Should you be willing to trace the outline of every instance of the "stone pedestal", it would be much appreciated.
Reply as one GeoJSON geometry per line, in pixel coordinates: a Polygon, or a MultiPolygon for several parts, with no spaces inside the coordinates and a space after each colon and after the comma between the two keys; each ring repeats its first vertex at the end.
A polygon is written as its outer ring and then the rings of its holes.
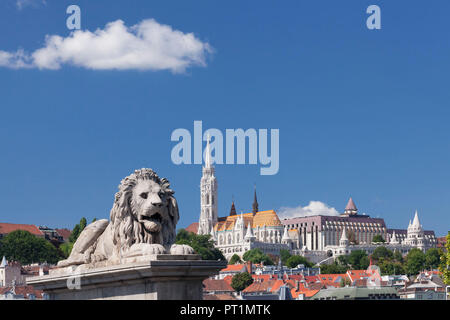
{"type": "Polygon", "coordinates": [[[51,300],[89,300],[93,299],[104,300],[130,299],[135,300],[202,300],[202,281],[207,278],[218,273],[222,268],[226,267],[226,262],[205,260],[201,260],[199,255],[167,255],[163,254],[140,257],[131,261],[127,261],[123,264],[98,267],[82,265],[50,270],[50,275],[27,278],[27,284],[48,293],[51,300]]]}

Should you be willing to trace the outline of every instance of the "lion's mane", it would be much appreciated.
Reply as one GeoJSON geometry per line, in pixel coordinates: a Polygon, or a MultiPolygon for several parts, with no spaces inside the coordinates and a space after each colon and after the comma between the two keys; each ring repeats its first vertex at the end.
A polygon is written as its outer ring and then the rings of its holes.
{"type": "Polygon", "coordinates": [[[179,219],[179,215],[178,206],[175,198],[173,197],[174,191],[170,189],[170,182],[165,178],[161,178],[151,169],[139,169],[130,175],[122,180],[119,186],[119,190],[115,195],[114,205],[110,212],[110,218],[112,226],[113,238],[113,242],[117,250],[125,252],[134,244],[140,243],[157,244],[168,246],[175,242],[176,230],[176,225],[179,219]],[[160,185],[162,192],[164,192],[167,198],[168,216],[163,218],[161,231],[153,233],[146,230],[142,224],[137,219],[137,213],[133,203],[132,197],[133,189],[140,180],[151,180],[160,185]]]}

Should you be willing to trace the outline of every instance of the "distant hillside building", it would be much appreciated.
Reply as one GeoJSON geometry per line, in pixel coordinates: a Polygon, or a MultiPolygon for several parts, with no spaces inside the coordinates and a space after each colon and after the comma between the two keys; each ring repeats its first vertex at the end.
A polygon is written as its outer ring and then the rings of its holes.
{"type": "MultiPolygon", "coordinates": [[[[230,214],[225,217],[218,217],[217,205],[218,193],[218,184],[215,175],[215,170],[212,165],[210,147],[208,139],[205,154],[205,165],[202,170],[201,186],[201,211],[198,226],[198,234],[210,234],[215,242],[216,247],[221,250],[225,257],[229,259],[235,254],[242,257],[246,251],[257,248],[267,254],[278,255],[281,249],[290,249],[286,239],[286,231],[275,211],[271,210],[265,211],[260,211],[255,189],[252,208],[252,212],[241,214],[236,213],[235,205],[233,200],[231,207],[230,214]]],[[[194,229],[196,225],[191,225],[187,229],[194,229]]]]}
{"type": "Polygon", "coordinates": [[[434,231],[425,231],[420,223],[417,210],[412,223],[411,220],[406,230],[398,229],[388,229],[383,219],[379,218],[372,218],[367,215],[359,215],[354,201],[350,198],[343,214],[339,216],[326,216],[320,215],[314,216],[285,219],[281,222],[290,230],[289,233],[293,243],[293,250],[296,254],[300,254],[308,257],[315,262],[331,257],[350,254],[353,250],[363,250],[370,254],[380,245],[386,246],[391,250],[398,250],[402,253],[405,254],[413,248],[417,248],[425,251],[436,246],[436,239],[434,231]],[[373,239],[377,235],[386,240],[386,243],[374,244],[373,239]]]}
{"type": "Polygon", "coordinates": [[[410,221],[407,229],[388,229],[383,218],[372,218],[368,215],[360,215],[353,199],[349,199],[343,213],[338,216],[321,215],[302,217],[295,217],[281,221],[274,210],[260,211],[255,189],[252,212],[237,214],[234,201],[232,202],[229,215],[224,217],[218,217],[218,184],[211,158],[211,152],[208,138],[205,154],[205,165],[202,169],[201,187],[201,208],[199,221],[190,225],[186,230],[203,235],[210,234],[217,248],[221,250],[225,257],[229,259],[235,254],[241,257],[246,251],[257,248],[262,250],[265,254],[279,255],[281,249],[288,249],[291,253],[305,256],[313,263],[331,262],[337,256],[350,254],[353,250],[363,250],[370,254],[380,245],[385,246],[392,250],[397,250],[404,254],[408,253],[412,248],[417,248],[423,251],[436,247],[437,242],[434,231],[425,231],[420,223],[417,211],[412,222],[410,221]],[[375,236],[380,236],[387,242],[377,244],[373,243],[375,236]]]}
{"type": "Polygon", "coordinates": [[[20,230],[27,231],[34,235],[38,237],[45,238],[45,234],[37,227],[35,225],[23,224],[2,223],[0,223],[0,239],[4,237],[10,233],[14,231],[20,230]]]}

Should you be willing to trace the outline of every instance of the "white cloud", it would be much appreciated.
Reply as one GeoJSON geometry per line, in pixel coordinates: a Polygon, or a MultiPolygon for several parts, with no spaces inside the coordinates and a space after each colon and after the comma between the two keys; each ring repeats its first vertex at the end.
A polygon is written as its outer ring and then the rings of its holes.
{"type": "Polygon", "coordinates": [[[147,19],[136,25],[128,27],[120,20],[108,23],[104,29],[98,29],[94,32],[78,30],[73,32],[67,37],[63,37],[56,35],[47,36],[44,47],[37,50],[29,55],[0,51],[0,66],[13,68],[28,67],[33,67],[41,69],[60,69],[62,65],[72,65],[89,69],[98,70],[169,70],[175,73],[184,71],[191,66],[206,66],[207,55],[213,51],[210,45],[197,39],[193,33],[185,33],[173,29],[169,26],[160,24],[153,19],[147,19]]]}
{"type": "Polygon", "coordinates": [[[30,59],[31,58],[27,56],[22,49],[20,49],[15,52],[12,53],[3,51],[0,50],[0,66],[12,68],[14,69],[31,67],[29,63],[30,59]]]}
{"type": "Polygon", "coordinates": [[[319,201],[310,201],[308,205],[304,207],[300,206],[292,208],[293,207],[281,207],[278,211],[278,216],[282,219],[286,218],[301,217],[320,215],[335,216],[341,215],[335,208],[330,207],[324,203],[319,201]]]}

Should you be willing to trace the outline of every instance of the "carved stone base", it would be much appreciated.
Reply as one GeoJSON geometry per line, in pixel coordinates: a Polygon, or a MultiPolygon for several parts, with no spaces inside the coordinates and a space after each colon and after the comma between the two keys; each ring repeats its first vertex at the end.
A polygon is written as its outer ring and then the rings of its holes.
{"type": "Polygon", "coordinates": [[[97,267],[86,265],[68,267],[51,270],[50,275],[27,278],[27,284],[48,293],[51,300],[89,300],[93,299],[102,300],[130,299],[135,300],[202,300],[202,281],[207,278],[218,273],[222,268],[226,267],[226,262],[203,260],[197,255],[164,255],[147,256],[136,258],[123,264],[97,267]]]}

